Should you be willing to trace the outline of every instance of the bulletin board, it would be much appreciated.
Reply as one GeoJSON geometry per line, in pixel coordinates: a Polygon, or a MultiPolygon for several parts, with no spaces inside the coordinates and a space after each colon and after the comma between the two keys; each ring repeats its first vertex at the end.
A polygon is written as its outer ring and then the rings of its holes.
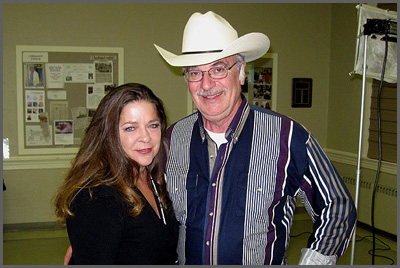
{"type": "Polygon", "coordinates": [[[100,101],[110,88],[123,84],[124,74],[123,66],[124,52],[123,48],[111,47],[106,48],[100,47],[68,47],[36,46],[16,46],[17,100],[18,135],[18,151],[20,155],[67,154],[73,154],[77,152],[83,138],[84,132],[90,121],[100,101]]]}

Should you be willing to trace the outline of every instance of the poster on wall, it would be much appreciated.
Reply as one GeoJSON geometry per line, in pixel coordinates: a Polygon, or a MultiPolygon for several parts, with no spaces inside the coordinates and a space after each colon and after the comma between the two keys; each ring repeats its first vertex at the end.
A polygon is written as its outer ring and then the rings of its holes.
{"type": "Polygon", "coordinates": [[[278,57],[277,53],[267,53],[262,57],[252,62],[247,63],[245,68],[246,72],[246,77],[244,85],[242,85],[242,92],[248,100],[250,104],[263,108],[271,110],[277,110],[277,71],[278,57]]]}
{"type": "Polygon", "coordinates": [[[254,73],[253,100],[253,104],[260,107],[268,109],[271,109],[271,104],[272,74],[272,68],[268,67],[258,67],[254,68],[254,73]]]}
{"type": "Polygon", "coordinates": [[[44,88],[44,64],[42,63],[25,63],[24,66],[24,74],[25,72],[24,78],[24,82],[25,88],[44,88]]]}

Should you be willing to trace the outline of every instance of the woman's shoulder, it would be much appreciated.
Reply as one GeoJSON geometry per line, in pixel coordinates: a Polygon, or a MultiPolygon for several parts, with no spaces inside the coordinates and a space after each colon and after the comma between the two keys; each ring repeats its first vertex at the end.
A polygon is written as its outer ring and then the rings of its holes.
{"type": "Polygon", "coordinates": [[[129,210],[127,208],[126,204],[123,199],[119,194],[118,190],[106,185],[102,185],[100,186],[92,187],[90,190],[86,188],[80,190],[76,195],[71,205],[71,210],[74,215],[67,218],[67,226],[73,229],[73,226],[78,227],[83,224],[84,225],[96,225],[102,221],[102,225],[107,224],[112,225],[116,223],[121,224],[128,215],[129,210]]]}
{"type": "Polygon", "coordinates": [[[95,187],[90,188],[85,188],[79,191],[76,196],[74,202],[75,204],[90,203],[95,203],[103,205],[109,204],[116,205],[124,205],[123,199],[119,191],[113,187],[105,185],[100,185],[95,187]]]}

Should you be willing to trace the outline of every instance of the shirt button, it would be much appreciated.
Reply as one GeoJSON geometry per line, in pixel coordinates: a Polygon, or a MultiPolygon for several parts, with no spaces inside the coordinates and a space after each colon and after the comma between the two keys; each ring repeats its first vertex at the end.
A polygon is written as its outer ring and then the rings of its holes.
{"type": "Polygon", "coordinates": [[[209,215],[212,216],[213,216],[213,212],[210,212],[209,215]]]}
{"type": "Polygon", "coordinates": [[[216,185],[216,183],[212,183],[212,186],[215,187],[216,185]]]}
{"type": "Polygon", "coordinates": [[[206,241],[206,245],[209,246],[210,242],[208,241],[206,241]]]}
{"type": "Polygon", "coordinates": [[[214,155],[210,155],[210,158],[214,158],[214,155]]]}

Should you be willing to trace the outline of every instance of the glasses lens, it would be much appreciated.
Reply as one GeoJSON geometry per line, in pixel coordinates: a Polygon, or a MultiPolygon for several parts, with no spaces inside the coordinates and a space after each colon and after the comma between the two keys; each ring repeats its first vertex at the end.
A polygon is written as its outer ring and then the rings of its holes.
{"type": "MultiPolygon", "coordinates": [[[[209,70],[208,72],[211,78],[216,79],[221,79],[226,77],[228,73],[228,72],[237,62],[230,67],[221,66],[217,66],[210,69],[209,70]]],[[[202,80],[204,71],[196,70],[185,71],[185,76],[188,82],[196,82],[202,80]]]]}
{"type": "Polygon", "coordinates": [[[188,81],[193,82],[198,81],[202,79],[202,73],[203,72],[199,71],[193,70],[195,71],[187,71],[185,74],[188,81]]]}
{"type": "Polygon", "coordinates": [[[227,76],[228,70],[226,67],[221,66],[219,67],[214,67],[209,70],[209,73],[212,78],[218,79],[225,78],[227,76]]]}

